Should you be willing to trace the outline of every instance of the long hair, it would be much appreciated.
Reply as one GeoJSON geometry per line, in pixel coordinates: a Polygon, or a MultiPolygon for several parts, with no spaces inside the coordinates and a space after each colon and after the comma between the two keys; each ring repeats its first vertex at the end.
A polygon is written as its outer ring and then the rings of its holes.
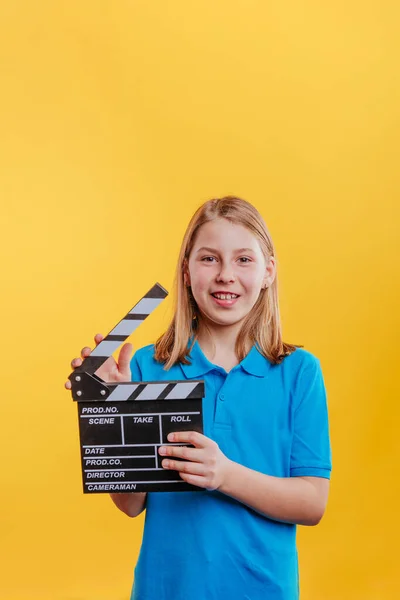
{"type": "MultiPolygon", "coordinates": [[[[192,346],[197,338],[198,325],[201,315],[190,288],[184,284],[184,264],[188,261],[199,228],[204,224],[219,218],[224,218],[232,223],[244,226],[258,239],[264,257],[267,262],[271,256],[276,258],[272,239],[264,221],[257,209],[248,202],[238,197],[228,196],[222,198],[209,200],[200,206],[190,220],[181,245],[174,282],[174,314],[168,329],[156,340],[154,358],[165,365],[163,369],[167,370],[177,363],[190,364],[188,358],[191,348],[187,347],[192,337],[192,346]]],[[[278,364],[299,346],[282,342],[280,313],[279,308],[277,275],[272,283],[267,289],[262,289],[256,303],[244,320],[235,345],[235,352],[239,362],[244,358],[249,344],[256,344],[260,352],[274,364],[278,364]]]]}

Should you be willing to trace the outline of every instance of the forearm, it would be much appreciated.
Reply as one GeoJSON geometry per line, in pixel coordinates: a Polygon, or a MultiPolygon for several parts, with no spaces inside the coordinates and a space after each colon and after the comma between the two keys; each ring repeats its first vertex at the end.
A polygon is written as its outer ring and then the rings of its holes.
{"type": "Polygon", "coordinates": [[[265,516],[272,519],[279,521],[304,525],[316,525],[322,517],[325,509],[324,501],[312,483],[300,477],[284,478],[270,476],[250,469],[234,462],[230,461],[223,484],[217,489],[221,492],[234,498],[265,516]]]}
{"type": "Polygon", "coordinates": [[[123,493],[121,494],[110,494],[111,499],[118,508],[127,515],[131,517],[135,517],[139,515],[145,508],[146,500],[147,493],[123,493]]]}

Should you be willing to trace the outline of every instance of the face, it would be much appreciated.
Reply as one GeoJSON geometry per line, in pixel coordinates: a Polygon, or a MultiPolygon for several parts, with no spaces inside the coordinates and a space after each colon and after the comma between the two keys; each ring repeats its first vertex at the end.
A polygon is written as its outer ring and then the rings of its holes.
{"type": "Polygon", "coordinates": [[[202,225],[198,231],[188,262],[184,270],[185,283],[190,285],[203,319],[211,325],[238,325],[244,320],[255,304],[264,285],[270,286],[275,276],[275,262],[273,258],[266,262],[257,238],[244,226],[232,223],[225,219],[221,218],[202,225]]]}

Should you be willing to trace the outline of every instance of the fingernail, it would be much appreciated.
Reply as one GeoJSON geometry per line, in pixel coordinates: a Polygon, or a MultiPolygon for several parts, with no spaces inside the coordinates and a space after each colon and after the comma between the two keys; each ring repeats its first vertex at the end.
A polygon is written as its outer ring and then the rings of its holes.
{"type": "Polygon", "coordinates": [[[162,463],[162,467],[164,468],[168,468],[170,463],[169,462],[168,460],[163,460],[162,463]]]}
{"type": "Polygon", "coordinates": [[[173,433],[169,433],[167,437],[168,441],[172,441],[171,442],[175,440],[175,435],[173,433]]]}
{"type": "Polygon", "coordinates": [[[166,455],[166,448],[164,447],[160,447],[159,450],[159,454],[164,455],[166,455]]]}

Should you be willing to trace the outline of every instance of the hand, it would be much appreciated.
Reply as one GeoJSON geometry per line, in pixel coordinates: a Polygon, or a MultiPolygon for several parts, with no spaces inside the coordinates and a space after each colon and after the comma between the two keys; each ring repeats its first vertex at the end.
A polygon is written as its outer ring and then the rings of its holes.
{"type": "MultiPolygon", "coordinates": [[[[95,373],[98,376],[105,382],[124,382],[131,381],[130,361],[133,347],[131,343],[127,343],[122,346],[120,351],[117,363],[111,355],[95,373]]],[[[71,362],[71,367],[74,369],[80,366],[85,358],[91,353],[91,349],[88,347],[84,347],[81,351],[81,355],[82,359],[78,358],[74,358],[71,362]]],[[[96,346],[105,338],[100,334],[96,334],[94,338],[96,346]]],[[[71,389],[71,382],[68,380],[65,384],[65,389],[71,389]]]]}
{"type": "Polygon", "coordinates": [[[163,468],[170,469],[178,471],[181,478],[188,483],[209,490],[219,489],[223,484],[227,472],[232,463],[220,450],[217,443],[205,436],[195,431],[188,431],[184,432],[177,432],[168,434],[168,441],[192,444],[196,448],[192,448],[177,446],[161,446],[159,449],[159,454],[167,457],[178,457],[184,459],[184,461],[177,461],[168,459],[162,461],[163,468]]]}

